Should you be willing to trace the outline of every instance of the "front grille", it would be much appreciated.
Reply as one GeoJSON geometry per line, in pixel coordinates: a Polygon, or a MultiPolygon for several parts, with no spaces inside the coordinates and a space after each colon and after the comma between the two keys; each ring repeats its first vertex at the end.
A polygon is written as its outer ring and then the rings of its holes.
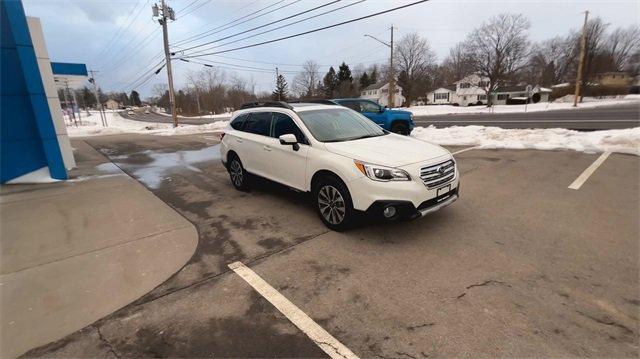
{"type": "Polygon", "coordinates": [[[455,163],[452,159],[439,164],[422,167],[420,171],[420,177],[425,185],[429,188],[433,188],[446,183],[454,179],[455,175],[455,163]]]}

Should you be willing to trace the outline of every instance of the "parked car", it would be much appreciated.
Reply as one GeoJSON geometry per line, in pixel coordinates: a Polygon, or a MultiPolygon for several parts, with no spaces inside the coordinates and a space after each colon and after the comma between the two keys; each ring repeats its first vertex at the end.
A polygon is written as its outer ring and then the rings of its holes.
{"type": "Polygon", "coordinates": [[[409,135],[414,127],[413,116],[412,112],[400,110],[390,109],[371,100],[356,98],[344,98],[342,99],[332,99],[331,101],[338,104],[352,109],[360,113],[374,122],[386,130],[403,135],[409,135]]]}
{"type": "Polygon", "coordinates": [[[389,220],[419,217],[451,204],[458,198],[459,176],[455,160],[449,151],[439,146],[410,137],[395,134],[381,128],[356,111],[340,106],[309,103],[288,104],[272,101],[246,104],[232,116],[230,123],[221,136],[221,158],[230,175],[231,182],[236,189],[245,191],[250,185],[250,176],[257,175],[301,191],[311,193],[316,210],[326,226],[334,230],[342,230],[349,227],[359,212],[389,220]]]}

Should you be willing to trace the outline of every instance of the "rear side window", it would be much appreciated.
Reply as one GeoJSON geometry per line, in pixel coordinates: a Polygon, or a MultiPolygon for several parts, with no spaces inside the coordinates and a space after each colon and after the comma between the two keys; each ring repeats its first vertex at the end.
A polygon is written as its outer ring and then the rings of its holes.
{"type": "Polygon", "coordinates": [[[294,134],[299,143],[306,143],[305,137],[304,135],[292,119],[288,115],[281,113],[275,112],[273,113],[272,132],[272,136],[275,138],[279,138],[279,136],[286,134],[294,134]]]}
{"type": "Polygon", "coordinates": [[[253,112],[249,118],[244,121],[243,131],[259,135],[269,136],[271,123],[271,112],[253,112]]]}
{"type": "Polygon", "coordinates": [[[233,120],[230,124],[231,127],[236,130],[242,130],[243,124],[245,120],[249,117],[249,114],[241,114],[233,120]]]}

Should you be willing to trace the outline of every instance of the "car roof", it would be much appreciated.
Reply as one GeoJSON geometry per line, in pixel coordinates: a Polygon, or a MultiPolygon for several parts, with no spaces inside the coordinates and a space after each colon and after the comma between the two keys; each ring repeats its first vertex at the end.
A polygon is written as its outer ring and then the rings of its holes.
{"type": "MultiPolygon", "coordinates": [[[[330,105],[315,103],[299,102],[301,103],[289,103],[292,111],[297,112],[302,112],[314,110],[333,109],[342,109],[345,107],[334,105],[330,105]]],[[[258,107],[254,107],[242,109],[236,111],[238,114],[243,113],[250,112],[273,111],[280,112],[284,110],[288,110],[288,108],[279,107],[275,106],[262,106],[258,107]]]]}

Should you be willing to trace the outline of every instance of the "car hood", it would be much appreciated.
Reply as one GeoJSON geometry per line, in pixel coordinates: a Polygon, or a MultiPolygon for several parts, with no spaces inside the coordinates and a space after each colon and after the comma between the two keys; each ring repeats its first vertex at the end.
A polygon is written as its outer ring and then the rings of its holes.
{"type": "Polygon", "coordinates": [[[370,163],[393,167],[400,167],[414,163],[425,161],[449,154],[447,150],[439,146],[420,140],[411,137],[392,134],[387,135],[343,142],[332,142],[324,144],[327,150],[331,152],[358,160],[370,163]]]}
{"type": "Polygon", "coordinates": [[[403,110],[389,109],[386,110],[393,114],[398,114],[402,115],[411,116],[412,114],[412,112],[403,110]]]}

